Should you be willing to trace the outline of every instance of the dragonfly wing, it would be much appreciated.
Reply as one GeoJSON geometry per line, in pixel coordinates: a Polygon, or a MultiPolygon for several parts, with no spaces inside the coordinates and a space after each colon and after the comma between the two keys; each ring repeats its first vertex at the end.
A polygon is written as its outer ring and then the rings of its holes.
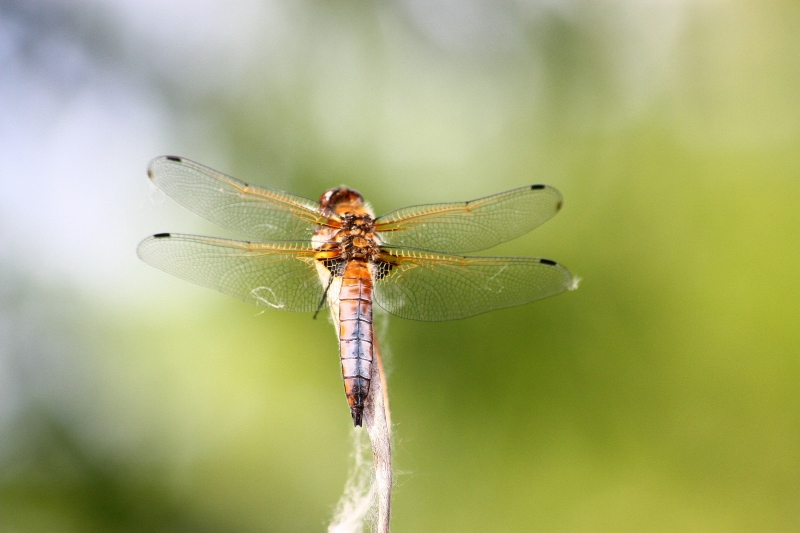
{"type": "Polygon", "coordinates": [[[154,184],[180,204],[224,228],[255,240],[301,240],[310,239],[316,225],[325,225],[329,219],[320,213],[318,203],[305,198],[280,191],[253,186],[184,158],[172,156],[163,156],[152,160],[148,168],[148,175],[154,184]]]}
{"type": "Polygon", "coordinates": [[[564,266],[550,260],[518,257],[472,257],[438,254],[417,250],[392,250],[374,264],[375,300],[382,308],[399,317],[424,321],[441,321],[465,318],[493,310],[520,305],[560,293],[572,287],[572,276],[564,266]]]}
{"type": "Polygon", "coordinates": [[[256,243],[180,234],[158,234],[141,241],[137,251],[140,258],[149,264],[164,271],[197,284],[208,287],[255,305],[290,311],[314,312],[320,304],[324,290],[319,279],[315,263],[315,252],[309,243],[297,242],[269,243],[256,243]]]}
{"type": "Polygon", "coordinates": [[[432,204],[408,207],[393,211],[376,219],[376,228],[383,242],[398,247],[405,247],[454,253],[472,252],[489,248],[520,236],[534,229],[555,215],[562,207],[562,197],[556,189],[545,185],[529,185],[467,202],[432,204]]]}

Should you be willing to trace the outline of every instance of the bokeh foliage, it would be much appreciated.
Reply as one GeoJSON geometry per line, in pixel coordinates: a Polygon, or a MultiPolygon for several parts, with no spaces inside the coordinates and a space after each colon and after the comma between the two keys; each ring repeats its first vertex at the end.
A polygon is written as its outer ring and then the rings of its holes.
{"type": "MultiPolygon", "coordinates": [[[[390,318],[384,332],[398,469],[393,522],[395,532],[626,531],[796,531],[800,526],[800,328],[796,326],[800,286],[800,69],[800,10],[791,2],[718,2],[645,9],[635,3],[549,2],[532,10],[510,1],[494,8],[513,32],[437,33],[420,2],[301,2],[287,9],[288,29],[224,89],[185,98],[166,78],[152,77],[178,116],[202,116],[213,125],[206,135],[226,147],[234,176],[312,197],[342,182],[363,192],[379,213],[409,204],[472,198],[526,183],[545,182],[562,190],[564,211],[536,232],[486,253],[553,257],[583,279],[579,290],[534,304],[452,323],[419,323],[390,318]]],[[[4,344],[21,406],[0,436],[0,521],[11,531],[322,531],[346,477],[350,419],[339,375],[334,332],[324,319],[256,310],[175,279],[175,294],[151,294],[152,304],[121,308],[69,288],[42,284],[8,272],[3,276],[4,344]]],[[[111,55],[121,69],[131,58],[111,55]]],[[[202,161],[203,153],[180,154],[202,161]]]]}

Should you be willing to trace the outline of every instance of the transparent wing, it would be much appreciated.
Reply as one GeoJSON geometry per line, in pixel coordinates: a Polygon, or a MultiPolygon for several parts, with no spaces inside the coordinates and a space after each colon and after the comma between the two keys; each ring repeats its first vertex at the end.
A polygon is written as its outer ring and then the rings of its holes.
{"type": "Polygon", "coordinates": [[[562,197],[556,189],[543,185],[529,185],[468,202],[433,204],[408,207],[393,211],[376,219],[376,228],[383,242],[395,246],[454,253],[472,252],[489,248],[520,236],[537,227],[555,215],[562,207],[562,197]]]}
{"type": "Polygon", "coordinates": [[[224,228],[255,240],[268,241],[273,240],[301,240],[310,239],[316,225],[325,225],[329,220],[319,212],[319,204],[311,200],[280,191],[253,186],[189,160],[173,156],[163,156],[152,160],[148,168],[148,175],[154,184],[180,204],[224,228]]]}
{"type": "Polygon", "coordinates": [[[551,260],[516,257],[471,257],[437,254],[416,250],[392,250],[390,254],[383,256],[384,260],[375,263],[375,301],[388,312],[403,318],[425,321],[441,321],[465,318],[493,310],[520,305],[560,293],[572,287],[572,276],[565,267],[551,260]]]}
{"type": "Polygon", "coordinates": [[[270,243],[254,243],[180,234],[158,234],[143,240],[137,250],[139,257],[148,264],[191,282],[208,287],[252,304],[290,311],[314,312],[318,307],[324,293],[315,265],[314,252],[309,243],[298,242],[270,243]]]}

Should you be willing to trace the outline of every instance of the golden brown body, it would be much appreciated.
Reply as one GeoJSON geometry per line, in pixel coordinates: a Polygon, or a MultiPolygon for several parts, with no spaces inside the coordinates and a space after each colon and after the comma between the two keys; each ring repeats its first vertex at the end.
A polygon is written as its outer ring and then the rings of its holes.
{"type": "Polygon", "coordinates": [[[368,262],[377,260],[380,252],[378,241],[374,233],[374,218],[358,191],[342,187],[328,191],[322,195],[320,203],[323,210],[336,215],[339,219],[339,226],[335,228],[321,228],[320,234],[329,239],[320,249],[316,258],[324,264],[332,276],[342,276],[338,295],[329,295],[331,303],[339,308],[333,310],[334,320],[338,320],[341,368],[346,396],[350,407],[354,425],[361,426],[365,400],[369,392],[373,359],[373,330],[372,319],[373,281],[368,262]]]}

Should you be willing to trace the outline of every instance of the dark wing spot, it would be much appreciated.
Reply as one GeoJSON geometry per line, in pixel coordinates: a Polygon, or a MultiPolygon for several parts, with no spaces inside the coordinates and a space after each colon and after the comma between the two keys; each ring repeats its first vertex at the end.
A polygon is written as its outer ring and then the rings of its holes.
{"type": "Polygon", "coordinates": [[[558,264],[554,261],[547,259],[540,259],[540,263],[553,266],[554,266],[558,264]]]}
{"type": "Polygon", "coordinates": [[[152,236],[155,238],[166,238],[170,237],[170,233],[159,233],[161,234],[156,234],[152,236]]]}
{"type": "Polygon", "coordinates": [[[561,209],[563,205],[563,203],[564,202],[560,201],[556,204],[556,209],[557,211],[561,209]]]}
{"type": "Polygon", "coordinates": [[[148,168],[147,172],[148,178],[152,180],[153,179],[153,175],[152,170],[148,168]]]}
{"type": "Polygon", "coordinates": [[[342,277],[344,274],[344,269],[347,262],[339,259],[326,259],[322,261],[322,262],[325,267],[333,276],[338,277],[342,277]]]}
{"type": "Polygon", "coordinates": [[[545,185],[541,184],[536,184],[531,186],[531,190],[535,190],[544,189],[545,187],[545,185]]]}
{"type": "Polygon", "coordinates": [[[375,266],[374,272],[376,280],[380,280],[386,277],[391,271],[394,266],[390,263],[381,260],[377,260],[373,262],[374,268],[375,266]]]}
{"type": "Polygon", "coordinates": [[[172,161],[180,163],[183,160],[179,157],[175,156],[166,156],[166,159],[172,161]]]}

